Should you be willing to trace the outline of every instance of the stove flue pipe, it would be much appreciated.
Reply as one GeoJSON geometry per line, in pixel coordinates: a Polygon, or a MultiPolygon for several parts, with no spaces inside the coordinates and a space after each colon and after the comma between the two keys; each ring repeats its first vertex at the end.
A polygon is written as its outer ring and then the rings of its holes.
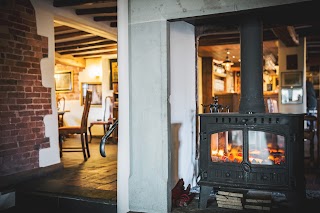
{"type": "Polygon", "coordinates": [[[241,21],[240,28],[240,36],[241,58],[241,92],[239,110],[240,113],[250,114],[255,113],[265,113],[265,108],[263,94],[263,30],[262,21],[258,18],[254,16],[248,16],[241,21]]]}

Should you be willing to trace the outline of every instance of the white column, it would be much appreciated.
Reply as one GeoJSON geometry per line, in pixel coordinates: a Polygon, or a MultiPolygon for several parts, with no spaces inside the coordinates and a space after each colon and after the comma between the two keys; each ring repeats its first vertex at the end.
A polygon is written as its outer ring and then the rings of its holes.
{"type": "Polygon", "coordinates": [[[171,190],[168,186],[169,158],[169,145],[170,141],[169,124],[170,119],[169,115],[168,88],[169,83],[168,74],[168,23],[164,20],[131,23],[129,29],[129,54],[130,58],[129,65],[129,102],[130,108],[129,117],[130,139],[130,167],[129,190],[129,207],[131,211],[161,213],[171,211],[171,190]]]}
{"type": "Polygon", "coordinates": [[[118,132],[118,160],[117,183],[117,212],[121,213],[129,211],[129,191],[128,185],[130,170],[130,144],[130,128],[129,124],[130,116],[129,111],[130,105],[129,88],[129,56],[128,33],[128,0],[118,0],[118,66],[119,84],[118,82],[119,90],[119,110],[118,117],[119,121],[118,132]]]}

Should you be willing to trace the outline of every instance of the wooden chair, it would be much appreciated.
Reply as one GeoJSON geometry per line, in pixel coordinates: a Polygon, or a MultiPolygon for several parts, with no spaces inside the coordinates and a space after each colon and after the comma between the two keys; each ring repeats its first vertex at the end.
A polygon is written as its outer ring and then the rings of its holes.
{"type": "Polygon", "coordinates": [[[314,155],[314,141],[316,134],[316,129],[317,117],[313,115],[306,115],[308,114],[304,115],[304,121],[308,122],[304,130],[304,141],[309,141],[310,143],[310,154],[311,155],[303,157],[306,159],[310,159],[310,162],[312,166],[315,162],[313,161],[315,160],[314,155]]]}
{"type": "Polygon", "coordinates": [[[95,125],[102,125],[103,127],[104,133],[105,135],[108,129],[109,129],[111,124],[113,124],[113,98],[111,96],[107,96],[105,99],[105,106],[104,111],[103,120],[99,120],[91,122],[90,123],[89,128],[88,126],[90,137],[89,143],[91,143],[92,138],[91,127],[95,125]],[[108,108],[109,110],[109,117],[106,121],[106,114],[108,108]],[[108,105],[108,101],[109,99],[109,103],[108,105]]]}
{"type": "Polygon", "coordinates": [[[88,145],[87,124],[88,116],[91,104],[92,98],[92,91],[88,90],[87,91],[85,99],[84,106],[84,107],[81,120],[81,124],[78,126],[63,126],[59,127],[59,139],[60,157],[62,157],[62,152],[83,152],[84,160],[86,161],[90,156],[89,145],[88,145]],[[81,140],[81,147],[63,147],[63,139],[70,134],[80,134],[81,140]],[[87,150],[87,155],[86,153],[87,150]]]}
{"type": "Polygon", "coordinates": [[[65,107],[65,98],[63,97],[59,98],[57,100],[58,119],[58,123],[59,127],[63,126],[64,115],[65,107]]]}

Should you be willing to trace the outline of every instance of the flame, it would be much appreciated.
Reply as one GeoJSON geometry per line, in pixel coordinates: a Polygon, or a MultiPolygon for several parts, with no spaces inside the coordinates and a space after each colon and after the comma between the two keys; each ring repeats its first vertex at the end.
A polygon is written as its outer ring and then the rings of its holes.
{"type": "MultiPolygon", "coordinates": [[[[263,157],[260,150],[254,150],[250,151],[249,156],[249,160],[251,163],[258,164],[270,165],[274,164],[279,165],[283,163],[285,163],[285,159],[284,150],[272,149],[271,148],[267,150],[268,156],[263,157]]],[[[211,153],[211,158],[213,162],[232,162],[241,163],[243,159],[242,150],[238,147],[234,148],[230,148],[228,145],[228,153],[224,152],[224,150],[223,149],[217,150],[212,150],[211,153]]]]}

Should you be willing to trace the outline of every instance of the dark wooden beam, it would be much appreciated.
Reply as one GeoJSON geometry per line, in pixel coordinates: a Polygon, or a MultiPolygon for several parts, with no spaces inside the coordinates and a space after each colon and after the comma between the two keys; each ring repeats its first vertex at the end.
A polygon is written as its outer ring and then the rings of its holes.
{"type": "Polygon", "coordinates": [[[95,16],[94,19],[94,21],[98,21],[96,22],[103,21],[116,21],[117,20],[117,16],[95,16]]]}
{"type": "Polygon", "coordinates": [[[111,22],[110,25],[110,27],[116,28],[117,26],[117,22],[111,22]]]}
{"type": "Polygon", "coordinates": [[[66,32],[70,31],[74,31],[77,29],[73,28],[72,28],[68,26],[56,26],[58,27],[54,27],[54,29],[55,33],[66,32]]]}
{"type": "Polygon", "coordinates": [[[65,51],[59,52],[60,55],[75,54],[90,52],[106,51],[110,50],[110,51],[118,48],[117,47],[116,45],[112,46],[97,48],[85,49],[81,50],[67,51],[65,51]]]}
{"type": "Polygon", "coordinates": [[[299,44],[299,37],[296,33],[293,27],[291,26],[285,26],[283,27],[277,27],[272,29],[273,33],[288,47],[298,46],[299,44]]]}
{"type": "Polygon", "coordinates": [[[96,47],[100,47],[108,45],[116,45],[117,43],[117,42],[109,40],[109,41],[98,42],[89,44],[82,44],[84,45],[79,44],[71,46],[66,46],[55,48],[55,51],[63,51],[76,50],[96,47]]]}
{"type": "Polygon", "coordinates": [[[108,52],[97,53],[93,54],[95,53],[91,54],[84,54],[74,55],[73,57],[77,58],[78,57],[82,58],[85,57],[95,56],[106,55],[117,54],[117,51],[112,51],[108,52]]]}
{"type": "Polygon", "coordinates": [[[57,48],[65,46],[79,45],[90,44],[101,41],[105,41],[107,39],[97,36],[96,37],[88,38],[79,40],[75,40],[66,42],[61,42],[57,43],[56,41],[55,47],[57,48]]]}
{"type": "Polygon", "coordinates": [[[55,35],[55,40],[58,41],[63,39],[72,38],[81,37],[85,37],[94,36],[90,33],[89,33],[82,31],[77,31],[79,32],[67,33],[63,34],[55,35]]]}
{"type": "Polygon", "coordinates": [[[60,7],[75,6],[87,4],[98,3],[104,3],[117,2],[117,0],[71,0],[54,0],[53,2],[53,6],[56,7],[60,7]]]}
{"type": "Polygon", "coordinates": [[[240,39],[239,37],[237,38],[221,39],[216,39],[212,38],[214,39],[209,38],[201,39],[199,41],[199,46],[212,46],[219,45],[234,44],[238,44],[240,43],[240,39]]]}
{"type": "Polygon", "coordinates": [[[117,7],[103,7],[101,8],[96,8],[80,9],[76,9],[76,14],[79,15],[88,15],[93,14],[110,13],[117,13],[117,7]]]}

